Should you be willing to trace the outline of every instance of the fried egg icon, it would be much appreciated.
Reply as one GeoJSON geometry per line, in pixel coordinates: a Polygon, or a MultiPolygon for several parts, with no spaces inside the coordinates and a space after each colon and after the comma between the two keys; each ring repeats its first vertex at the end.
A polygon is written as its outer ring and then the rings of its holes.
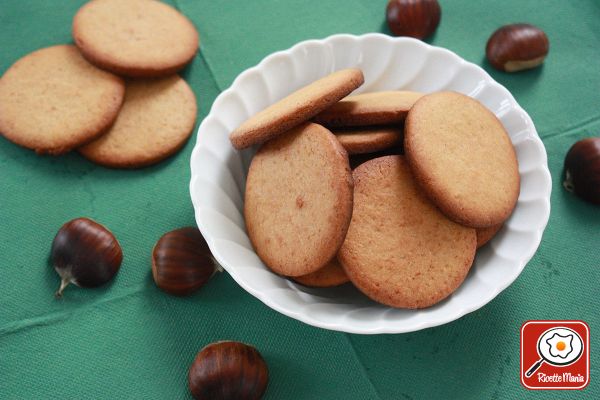
{"type": "Polygon", "coordinates": [[[573,339],[573,335],[568,334],[564,336],[557,333],[554,333],[551,337],[546,340],[546,342],[550,347],[550,354],[554,357],[566,358],[573,350],[572,343],[573,339]]]}

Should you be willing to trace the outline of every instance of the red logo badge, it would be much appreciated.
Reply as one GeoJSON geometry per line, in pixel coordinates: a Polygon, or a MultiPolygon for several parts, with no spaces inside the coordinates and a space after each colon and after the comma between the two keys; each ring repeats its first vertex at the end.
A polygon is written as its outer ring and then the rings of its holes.
{"type": "Polygon", "coordinates": [[[589,327],[584,321],[569,321],[531,320],[522,325],[520,339],[521,347],[520,356],[521,383],[528,389],[582,389],[589,384],[589,327]]]}

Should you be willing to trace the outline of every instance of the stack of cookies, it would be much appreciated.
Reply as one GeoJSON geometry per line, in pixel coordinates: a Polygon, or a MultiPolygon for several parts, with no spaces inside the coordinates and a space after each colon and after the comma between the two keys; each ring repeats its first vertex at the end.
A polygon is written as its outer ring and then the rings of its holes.
{"type": "Polygon", "coordinates": [[[401,308],[425,308],[440,302],[460,286],[472,265],[476,250],[492,238],[512,212],[518,199],[520,183],[516,155],[509,136],[496,116],[474,99],[454,92],[422,93],[395,91],[348,95],[364,82],[360,69],[347,69],[336,72],[301,89],[250,118],[231,133],[230,141],[237,150],[260,144],[247,173],[244,213],[248,234],[257,254],[272,271],[307,286],[320,287],[336,286],[349,281],[370,298],[385,305],[401,308]],[[360,157],[354,170],[350,166],[353,157],[360,157]]]}
{"type": "Polygon", "coordinates": [[[0,133],[12,142],[34,150],[38,153],[58,155],[76,149],[85,157],[99,164],[119,168],[134,168],[153,164],[169,156],[182,147],[192,132],[196,116],[196,99],[190,87],[176,73],[192,60],[198,48],[198,34],[192,23],[174,8],[155,0],[92,0],[79,9],[74,18],[72,32],[75,45],[58,45],[38,50],[21,58],[6,71],[0,80],[0,133]]]}

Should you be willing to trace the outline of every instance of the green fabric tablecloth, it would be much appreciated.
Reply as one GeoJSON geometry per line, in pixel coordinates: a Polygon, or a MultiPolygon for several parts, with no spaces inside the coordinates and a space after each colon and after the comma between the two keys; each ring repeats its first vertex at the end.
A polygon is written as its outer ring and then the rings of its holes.
{"type": "MultiPolygon", "coordinates": [[[[150,272],[150,254],[155,241],[166,231],[195,223],[188,192],[189,158],[196,136],[174,157],[154,167],[133,171],[111,170],[94,165],[75,153],[60,157],[41,157],[0,138],[0,399],[188,399],[187,370],[197,351],[209,342],[228,338],[255,344],[269,364],[271,378],[265,399],[448,399],[600,398],[600,208],[584,203],[561,188],[563,156],[574,141],[587,136],[600,136],[600,5],[599,1],[523,0],[492,1],[442,0],[442,22],[430,43],[445,47],[484,67],[499,82],[507,87],[531,116],[546,147],[553,185],[551,217],[539,250],[518,279],[487,306],[448,325],[408,334],[363,336],[321,330],[278,314],[242,290],[226,273],[217,276],[199,292],[185,299],[166,295],[154,286],[150,272]],[[583,319],[591,326],[591,382],[585,390],[531,392],[522,387],[519,380],[519,328],[528,319],[583,319]],[[47,261],[51,240],[62,223],[77,216],[89,216],[110,227],[122,244],[125,260],[115,281],[94,291],[70,287],[60,301],[52,295],[60,282],[47,261]],[[551,51],[543,68],[512,75],[493,71],[483,58],[487,37],[502,24],[521,21],[536,24],[548,33],[551,51]]],[[[244,69],[254,65],[271,52],[287,48],[299,41],[341,33],[387,32],[383,18],[386,0],[258,1],[179,0],[173,4],[195,22],[201,37],[201,51],[183,74],[195,91],[199,104],[198,122],[205,117],[215,97],[244,69]]],[[[4,0],[0,2],[0,73],[22,56],[38,48],[71,41],[70,20],[83,1],[4,0]]]]}

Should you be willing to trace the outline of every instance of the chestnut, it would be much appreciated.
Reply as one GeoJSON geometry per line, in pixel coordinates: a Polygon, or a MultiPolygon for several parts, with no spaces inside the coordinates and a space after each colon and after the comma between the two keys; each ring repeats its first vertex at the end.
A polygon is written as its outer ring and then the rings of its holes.
{"type": "Polygon", "coordinates": [[[121,248],[116,238],[107,228],[88,218],[76,218],[64,224],[59,230],[53,241],[51,251],[51,260],[56,271],[61,278],[61,284],[55,296],[60,297],[68,284],[72,283],[81,287],[97,287],[111,280],[119,270],[123,257],[121,248]]]}
{"type": "Polygon", "coordinates": [[[437,28],[439,24],[441,16],[441,9],[437,0],[390,0],[387,5],[386,10],[386,20],[389,28],[394,35],[399,36],[408,36],[420,39],[423,39],[431,35],[437,28]]]}
{"type": "Polygon", "coordinates": [[[194,227],[185,227],[164,234],[155,245],[152,252],[152,275],[157,286],[164,291],[171,294],[181,296],[188,295],[200,288],[209,280],[216,270],[220,270],[215,261],[206,242],[198,229],[194,227]]]}
{"type": "Polygon", "coordinates": [[[223,341],[210,344],[202,349],[197,355],[189,370],[188,379],[189,389],[195,399],[226,400],[256,400],[262,398],[268,383],[268,367],[261,355],[254,347],[243,343],[232,341],[223,341]]]}
{"type": "Polygon", "coordinates": [[[549,50],[549,41],[544,31],[530,24],[519,23],[502,26],[492,34],[487,43],[486,48],[486,55],[488,60],[493,67],[499,70],[507,72],[514,72],[536,67],[542,64],[549,50]]]}
{"type": "Polygon", "coordinates": [[[565,158],[564,166],[565,174],[565,178],[563,185],[567,191],[573,192],[581,198],[593,204],[600,205],[600,137],[591,137],[579,141],[572,145],[565,158]]]}

